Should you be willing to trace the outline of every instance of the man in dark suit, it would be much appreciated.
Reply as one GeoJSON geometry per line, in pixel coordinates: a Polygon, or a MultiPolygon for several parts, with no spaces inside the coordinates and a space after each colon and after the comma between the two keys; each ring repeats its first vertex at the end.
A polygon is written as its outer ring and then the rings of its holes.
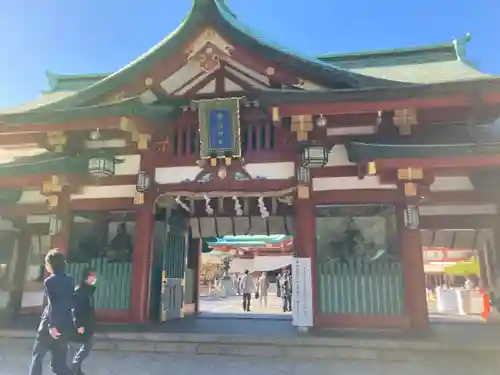
{"type": "Polygon", "coordinates": [[[47,303],[41,317],[41,321],[38,328],[32,354],[32,362],[30,368],[30,375],[42,375],[42,370],[43,360],[47,352],[51,351],[51,367],[53,372],[58,375],[71,375],[71,371],[67,365],[66,361],[68,348],[68,341],[74,330],[72,313],[74,284],[72,278],[65,274],[65,267],[66,263],[64,254],[57,249],[52,249],[45,258],[45,267],[50,276],[45,279],[44,284],[47,303]]]}
{"type": "Polygon", "coordinates": [[[93,296],[95,289],[95,284],[97,280],[96,271],[89,269],[85,269],[81,276],[81,281],[75,290],[74,297],[74,320],[77,331],[77,341],[82,344],[74,356],[72,368],[74,375],[83,375],[82,369],[81,367],[83,362],[89,355],[92,349],[95,319],[93,300],[93,296]]]}

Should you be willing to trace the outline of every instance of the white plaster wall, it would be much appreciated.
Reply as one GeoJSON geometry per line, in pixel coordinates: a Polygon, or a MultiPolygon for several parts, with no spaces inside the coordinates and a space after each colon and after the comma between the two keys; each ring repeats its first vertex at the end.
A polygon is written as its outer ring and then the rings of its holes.
{"type": "Polygon", "coordinates": [[[332,127],[326,129],[327,136],[337,136],[352,135],[375,134],[377,129],[375,125],[368,125],[366,126],[350,126],[332,127]]]}
{"type": "Polygon", "coordinates": [[[197,91],[197,93],[202,94],[209,94],[215,92],[216,86],[215,79],[211,81],[206,85],[204,87],[197,91]]]}
{"type": "Polygon", "coordinates": [[[28,156],[33,156],[43,154],[47,152],[47,150],[42,148],[29,146],[27,147],[11,148],[5,147],[7,148],[0,148],[0,164],[8,163],[11,162],[17,158],[28,156]]]}
{"type": "Polygon", "coordinates": [[[155,175],[155,179],[157,183],[162,184],[168,184],[179,183],[187,180],[190,181],[194,181],[196,177],[203,169],[198,166],[181,166],[179,167],[170,167],[156,168],[155,175]]]}
{"type": "Polygon", "coordinates": [[[95,141],[91,140],[86,141],[85,144],[86,148],[90,149],[111,148],[116,148],[125,147],[127,143],[125,139],[112,139],[110,140],[106,140],[102,141],[98,140],[95,141]]]}
{"type": "Polygon", "coordinates": [[[430,191],[471,191],[475,189],[467,176],[436,176],[434,183],[430,187],[430,191]]]}
{"type": "Polygon", "coordinates": [[[339,166],[354,165],[354,163],[350,163],[348,159],[347,151],[344,145],[336,145],[330,150],[327,164],[324,166],[339,166]]]}
{"type": "MultiPolygon", "coordinates": [[[[185,65],[170,76],[161,82],[161,85],[167,93],[172,93],[186,82],[196,75],[202,71],[199,65],[196,61],[191,60],[185,65]]],[[[198,82],[205,78],[205,77],[209,75],[205,73],[185,88],[182,90],[187,90],[198,82]]]]}
{"type": "Polygon", "coordinates": [[[45,203],[46,198],[44,195],[43,196],[39,190],[24,190],[20,199],[18,203],[23,204],[30,204],[45,203]]]}
{"type": "Polygon", "coordinates": [[[341,190],[370,189],[397,189],[396,185],[388,184],[380,184],[378,176],[368,176],[361,180],[354,176],[350,177],[332,177],[312,178],[312,187],[314,191],[341,190]]]}
{"type": "Polygon", "coordinates": [[[237,76],[238,78],[245,79],[243,80],[254,86],[261,87],[268,87],[270,83],[269,78],[265,75],[255,71],[229,57],[226,57],[226,60],[230,66],[226,66],[226,69],[237,76]],[[246,74],[244,75],[235,70],[231,68],[231,66],[246,74]],[[254,80],[248,78],[247,75],[261,83],[257,84],[254,80]]]}
{"type": "Polygon", "coordinates": [[[246,164],[243,168],[249,173],[252,178],[279,179],[287,179],[291,178],[295,176],[295,167],[294,162],[278,162],[274,163],[252,163],[246,164]]]}
{"type": "Polygon", "coordinates": [[[259,76],[252,71],[245,68],[241,69],[244,71],[246,70],[248,74],[244,74],[228,65],[227,67],[226,65],[226,70],[239,79],[251,86],[257,88],[268,88],[268,85],[263,83],[259,76]],[[255,80],[249,77],[257,78],[255,80]]]}
{"type": "Polygon", "coordinates": [[[255,269],[254,264],[254,259],[244,259],[234,258],[231,264],[230,272],[239,273],[243,273],[246,271],[244,270],[248,270],[252,273],[255,269]]]}
{"type": "Polygon", "coordinates": [[[137,174],[140,169],[141,156],[137,154],[133,155],[120,155],[116,157],[125,162],[118,164],[115,165],[115,175],[133,175],[137,174]]]}
{"type": "Polygon", "coordinates": [[[30,224],[48,224],[49,222],[50,215],[28,215],[27,218],[27,223],[30,224]]]}
{"type": "Polygon", "coordinates": [[[280,256],[254,256],[254,271],[271,271],[276,269],[280,269],[289,266],[292,262],[293,258],[292,255],[284,255],[280,256]]]}
{"type": "Polygon", "coordinates": [[[132,198],[136,191],[136,185],[119,185],[117,186],[87,186],[83,187],[82,192],[77,194],[72,194],[71,197],[72,200],[79,199],[85,199],[108,198],[132,198]]]}
{"type": "MultiPolygon", "coordinates": [[[[30,224],[48,224],[50,219],[51,215],[28,215],[27,218],[27,223],[30,224]]],[[[77,223],[91,222],[91,220],[83,217],[78,216],[74,216],[73,220],[77,223]]]]}
{"type": "Polygon", "coordinates": [[[244,91],[242,87],[231,80],[227,78],[224,78],[224,89],[226,92],[237,91],[244,91]]]}
{"type": "Polygon", "coordinates": [[[439,205],[419,206],[419,212],[421,216],[448,215],[473,215],[492,214],[496,214],[497,210],[495,204],[485,204],[481,205],[439,205]]]}

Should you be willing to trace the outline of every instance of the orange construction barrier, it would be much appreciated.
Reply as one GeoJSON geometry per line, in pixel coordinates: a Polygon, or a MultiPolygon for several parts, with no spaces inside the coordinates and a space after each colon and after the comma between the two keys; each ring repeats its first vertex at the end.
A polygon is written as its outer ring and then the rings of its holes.
{"type": "Polygon", "coordinates": [[[481,314],[482,318],[486,321],[491,310],[490,299],[488,293],[485,293],[484,290],[480,290],[483,302],[483,310],[481,314]]]}

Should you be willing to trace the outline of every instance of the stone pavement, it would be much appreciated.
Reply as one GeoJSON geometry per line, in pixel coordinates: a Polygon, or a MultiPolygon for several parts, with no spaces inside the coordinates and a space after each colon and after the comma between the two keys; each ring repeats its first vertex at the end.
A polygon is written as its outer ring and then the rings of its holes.
{"type": "MultiPolygon", "coordinates": [[[[321,360],[292,359],[235,357],[208,355],[184,355],[149,353],[99,352],[93,352],[84,369],[87,374],[98,375],[164,375],[168,374],[179,375],[232,375],[236,374],[247,375],[302,375],[306,374],[323,375],[402,375],[440,375],[444,374],[465,375],[476,373],[483,375],[489,375],[498,374],[498,363],[478,363],[466,358],[456,358],[450,361],[442,361],[438,355],[430,361],[414,361],[394,363],[357,360],[346,361],[340,360],[333,361],[321,360]]],[[[29,350],[4,345],[0,347],[0,375],[22,375],[27,374],[30,358],[29,350]]],[[[44,373],[51,374],[50,370],[47,366],[44,373]]]]}
{"type": "Polygon", "coordinates": [[[255,319],[269,317],[277,319],[291,319],[291,313],[283,313],[282,308],[282,299],[277,297],[276,295],[268,295],[268,307],[261,306],[259,300],[252,298],[251,303],[251,313],[246,313],[242,311],[242,296],[233,296],[222,298],[209,296],[200,298],[200,311],[204,317],[208,316],[213,317],[226,317],[229,315],[240,318],[246,318],[244,317],[255,319]]]}

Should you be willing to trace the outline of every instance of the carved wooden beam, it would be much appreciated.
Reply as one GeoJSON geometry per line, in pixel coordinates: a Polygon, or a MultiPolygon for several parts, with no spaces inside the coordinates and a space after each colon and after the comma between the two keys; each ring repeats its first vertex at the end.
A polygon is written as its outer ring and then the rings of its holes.
{"type": "Polygon", "coordinates": [[[394,110],[394,115],[393,119],[394,121],[394,125],[398,128],[401,135],[411,135],[412,130],[412,126],[417,125],[418,123],[417,114],[417,110],[414,108],[406,108],[404,109],[398,109],[394,110]]]}
{"type": "Polygon", "coordinates": [[[305,114],[303,115],[298,115],[292,116],[291,121],[291,131],[296,132],[297,140],[300,141],[306,141],[308,138],[308,133],[312,131],[314,127],[313,116],[309,114],[305,114]]]}
{"type": "Polygon", "coordinates": [[[422,180],[424,177],[424,173],[423,168],[417,168],[409,167],[407,168],[401,168],[397,170],[397,174],[398,180],[405,180],[409,181],[416,180],[422,180]]]}
{"type": "Polygon", "coordinates": [[[151,135],[143,131],[143,126],[141,127],[136,121],[126,117],[120,117],[120,129],[124,131],[129,132],[131,136],[131,140],[136,143],[139,150],[147,150],[149,146],[149,143],[151,139],[151,135]]]}

